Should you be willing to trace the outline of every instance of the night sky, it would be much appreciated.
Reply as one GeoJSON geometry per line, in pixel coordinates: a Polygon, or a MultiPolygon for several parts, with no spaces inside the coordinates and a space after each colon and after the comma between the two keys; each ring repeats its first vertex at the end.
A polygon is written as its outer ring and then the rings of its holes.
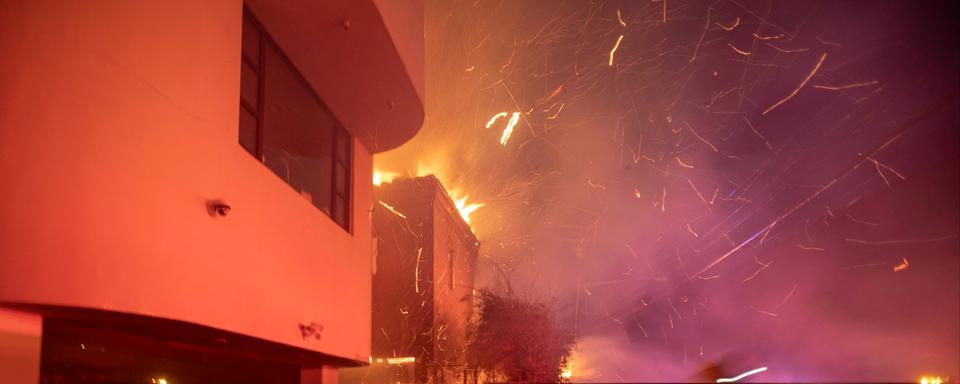
{"type": "Polygon", "coordinates": [[[426,123],[416,139],[375,159],[378,170],[410,174],[434,173],[458,197],[485,204],[472,215],[472,225],[481,241],[479,286],[508,286],[518,293],[553,303],[562,322],[576,328],[580,339],[574,358],[574,381],[651,381],[702,380],[698,373],[713,364],[730,376],[762,366],[769,369],[752,378],[768,381],[917,381],[924,374],[960,379],[960,276],[958,163],[960,159],[960,69],[955,7],[950,2],[878,1],[426,1],[426,123]],[[520,117],[505,144],[500,141],[514,111],[520,117]],[[485,129],[492,116],[507,112],[485,129]]]}

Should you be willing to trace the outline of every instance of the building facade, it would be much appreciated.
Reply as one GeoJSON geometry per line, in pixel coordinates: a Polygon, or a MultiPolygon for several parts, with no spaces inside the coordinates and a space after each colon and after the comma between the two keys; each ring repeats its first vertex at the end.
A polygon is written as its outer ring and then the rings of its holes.
{"type": "Polygon", "coordinates": [[[384,382],[465,383],[474,381],[466,363],[467,326],[473,311],[474,278],[479,245],[476,237],[439,181],[433,176],[395,180],[377,187],[374,194],[379,206],[375,206],[373,217],[374,231],[373,322],[372,334],[374,359],[394,368],[381,370],[378,374],[386,376],[384,382]],[[413,365],[413,369],[406,369],[403,365],[413,365]]]}
{"type": "Polygon", "coordinates": [[[366,364],[370,359],[372,155],[398,146],[417,133],[423,121],[423,1],[347,0],[91,1],[0,1],[0,134],[0,375],[5,383],[67,382],[95,379],[101,382],[241,382],[314,383],[335,380],[335,367],[366,364]]]}

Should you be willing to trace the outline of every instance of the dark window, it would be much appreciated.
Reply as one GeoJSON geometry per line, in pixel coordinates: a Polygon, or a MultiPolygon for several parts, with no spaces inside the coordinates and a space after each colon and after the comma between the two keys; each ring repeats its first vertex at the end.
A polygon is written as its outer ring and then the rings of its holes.
{"type": "Polygon", "coordinates": [[[245,8],[242,33],[239,141],[242,146],[299,193],[345,229],[349,230],[351,173],[352,156],[350,136],[286,56],[249,11],[245,8]]]}
{"type": "Polygon", "coordinates": [[[455,287],[455,267],[454,262],[455,258],[454,255],[454,251],[451,249],[448,253],[448,271],[449,279],[448,281],[449,289],[453,290],[455,287]]]}

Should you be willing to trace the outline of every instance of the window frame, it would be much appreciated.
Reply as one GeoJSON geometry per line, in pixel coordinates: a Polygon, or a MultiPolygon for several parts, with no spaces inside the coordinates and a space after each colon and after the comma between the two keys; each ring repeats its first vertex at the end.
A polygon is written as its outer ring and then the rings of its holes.
{"type": "MultiPolygon", "coordinates": [[[[315,100],[329,115],[333,123],[329,144],[331,156],[330,183],[330,212],[311,203],[318,210],[347,232],[352,234],[353,208],[352,196],[354,187],[353,166],[353,137],[306,79],[291,59],[281,48],[251,10],[244,4],[241,24],[240,81],[239,115],[246,111],[256,119],[256,142],[252,151],[244,145],[242,133],[238,134],[239,145],[266,167],[264,152],[264,134],[265,101],[267,54],[267,49],[273,49],[281,59],[293,69],[293,74],[306,88],[315,100]],[[245,65],[249,66],[257,76],[257,98],[255,107],[244,99],[242,78],[245,65]],[[257,43],[256,62],[245,53],[243,33],[247,28],[247,23],[257,31],[257,43]],[[343,173],[343,191],[338,182],[341,173],[343,173]],[[341,140],[345,140],[345,145],[341,149],[341,140]]],[[[279,175],[275,175],[296,191],[296,187],[279,175]]]]}

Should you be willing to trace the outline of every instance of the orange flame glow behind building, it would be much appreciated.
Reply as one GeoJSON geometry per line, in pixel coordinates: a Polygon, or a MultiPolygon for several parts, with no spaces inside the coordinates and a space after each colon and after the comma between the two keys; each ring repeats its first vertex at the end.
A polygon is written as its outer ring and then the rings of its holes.
{"type": "MultiPolygon", "coordinates": [[[[467,203],[469,196],[464,194],[461,198],[459,191],[455,188],[451,188],[447,190],[449,195],[460,215],[467,224],[470,224],[470,215],[486,205],[483,203],[467,203]]],[[[384,183],[389,183],[398,178],[406,177],[403,173],[384,171],[379,169],[375,169],[373,175],[373,184],[378,186],[384,183]]],[[[439,179],[446,189],[446,184],[443,178],[442,169],[419,162],[416,172],[417,177],[433,175],[439,179]]],[[[388,210],[402,217],[406,217],[399,212],[382,202],[379,203],[385,206],[388,210]]]]}
{"type": "Polygon", "coordinates": [[[466,202],[469,196],[464,196],[461,198],[457,198],[455,193],[451,191],[451,197],[453,200],[456,207],[464,221],[468,224],[470,224],[470,215],[478,209],[486,205],[482,203],[473,203],[467,204],[466,202]]]}
{"type": "Polygon", "coordinates": [[[389,183],[390,182],[401,175],[400,173],[392,172],[381,171],[375,169],[373,175],[373,185],[378,186],[385,182],[389,183]]]}
{"type": "Polygon", "coordinates": [[[562,368],[560,375],[561,379],[568,381],[578,381],[582,380],[591,381],[601,377],[600,373],[591,368],[587,362],[588,356],[583,355],[583,350],[577,346],[572,349],[571,354],[567,359],[565,364],[562,368]]]}

